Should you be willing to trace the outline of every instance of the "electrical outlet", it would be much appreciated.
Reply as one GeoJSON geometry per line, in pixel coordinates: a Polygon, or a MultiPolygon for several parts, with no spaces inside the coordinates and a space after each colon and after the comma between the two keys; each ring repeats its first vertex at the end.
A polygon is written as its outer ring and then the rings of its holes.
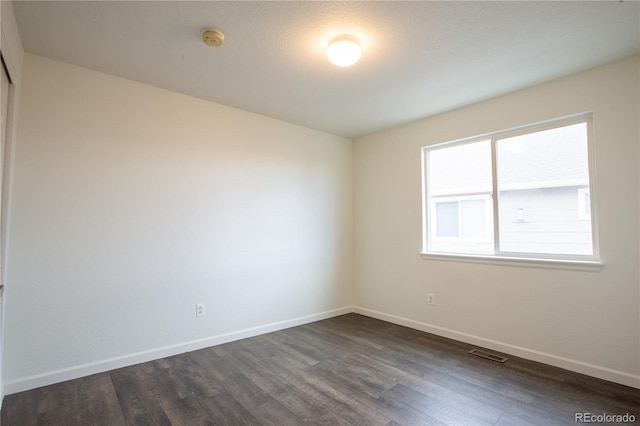
{"type": "Polygon", "coordinates": [[[433,305],[434,303],[434,295],[433,293],[429,293],[427,296],[427,300],[429,305],[433,305]]]}
{"type": "Polygon", "coordinates": [[[196,317],[200,317],[205,315],[205,305],[203,304],[196,304],[196,317]]]}

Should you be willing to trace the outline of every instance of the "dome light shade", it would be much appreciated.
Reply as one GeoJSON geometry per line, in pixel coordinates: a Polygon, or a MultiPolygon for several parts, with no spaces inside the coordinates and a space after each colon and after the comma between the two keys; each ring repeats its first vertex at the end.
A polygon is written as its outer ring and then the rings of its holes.
{"type": "Polygon", "coordinates": [[[360,59],[362,51],[360,46],[359,41],[356,37],[348,35],[341,35],[333,38],[329,41],[327,52],[328,59],[336,66],[344,67],[352,65],[360,59]]]}

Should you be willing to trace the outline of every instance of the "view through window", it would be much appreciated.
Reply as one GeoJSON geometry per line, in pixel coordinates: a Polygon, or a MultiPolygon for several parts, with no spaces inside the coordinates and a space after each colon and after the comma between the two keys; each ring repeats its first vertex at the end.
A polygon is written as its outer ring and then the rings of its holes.
{"type": "Polygon", "coordinates": [[[589,141],[590,115],[575,119],[558,121],[488,136],[443,144],[424,148],[424,208],[425,220],[424,251],[428,253],[444,253],[494,255],[508,257],[533,257],[571,259],[595,259],[596,254],[593,231],[592,204],[592,190],[590,182],[589,141]]]}

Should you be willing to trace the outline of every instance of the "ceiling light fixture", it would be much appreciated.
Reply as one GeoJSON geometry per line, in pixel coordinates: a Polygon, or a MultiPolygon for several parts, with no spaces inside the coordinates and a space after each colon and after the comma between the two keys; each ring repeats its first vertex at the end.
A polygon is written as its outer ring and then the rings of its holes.
{"type": "Polygon", "coordinates": [[[342,35],[334,37],[330,41],[327,50],[327,56],[330,62],[337,66],[344,67],[352,65],[356,63],[360,59],[362,52],[359,41],[356,37],[349,35],[342,35]]]}

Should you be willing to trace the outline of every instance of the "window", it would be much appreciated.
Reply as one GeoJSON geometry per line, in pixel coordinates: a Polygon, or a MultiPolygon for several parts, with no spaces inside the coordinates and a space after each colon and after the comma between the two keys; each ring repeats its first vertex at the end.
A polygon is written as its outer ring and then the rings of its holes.
{"type": "Polygon", "coordinates": [[[459,251],[486,253],[490,252],[492,237],[491,204],[491,198],[487,195],[475,196],[455,195],[457,196],[433,197],[431,201],[431,231],[433,248],[443,251],[450,251],[454,248],[459,251]]]}
{"type": "Polygon", "coordinates": [[[589,139],[591,116],[576,117],[478,137],[423,148],[424,205],[423,254],[476,256],[502,258],[535,259],[577,261],[597,261],[597,250],[592,212],[592,191],[590,174],[589,139]]]}
{"type": "Polygon", "coordinates": [[[477,199],[473,198],[469,199],[434,200],[434,226],[436,238],[455,238],[459,240],[463,240],[486,239],[488,235],[488,225],[485,212],[487,203],[484,198],[477,199]]]}

